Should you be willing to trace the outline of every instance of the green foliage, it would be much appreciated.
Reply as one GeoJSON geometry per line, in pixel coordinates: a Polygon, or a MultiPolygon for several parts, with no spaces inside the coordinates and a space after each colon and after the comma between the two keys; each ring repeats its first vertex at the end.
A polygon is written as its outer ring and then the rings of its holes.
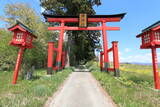
{"type": "MultiPolygon", "coordinates": [[[[79,64],[82,62],[86,62],[93,59],[95,57],[94,53],[94,49],[98,47],[96,46],[99,46],[99,42],[100,32],[98,31],[67,31],[67,33],[69,37],[68,45],[69,45],[71,51],[70,52],[70,60],[71,65],[78,64],[79,64]],[[76,62],[78,63],[75,63],[76,62]]],[[[86,13],[89,15],[94,15],[95,13],[93,6],[97,5],[97,6],[101,5],[101,4],[100,0],[40,0],[41,4],[42,7],[45,8],[47,14],[60,15],[79,15],[79,13],[86,13]]],[[[97,26],[100,24],[98,23],[88,23],[88,26],[97,26]]],[[[68,26],[78,26],[78,23],[67,23],[68,26]]]]}
{"type": "Polygon", "coordinates": [[[12,37],[11,33],[10,33],[4,29],[0,29],[0,70],[6,71],[9,70],[13,69],[15,62],[16,58],[17,48],[9,46],[8,42],[9,44],[9,42],[12,38],[12,37]]]}
{"type": "MultiPolygon", "coordinates": [[[[23,3],[17,3],[13,4],[7,4],[5,7],[5,16],[1,17],[0,19],[8,23],[8,26],[13,26],[11,25],[15,24],[16,20],[19,20],[28,27],[33,30],[35,35],[38,37],[37,39],[33,41],[33,44],[34,48],[32,49],[27,49],[24,54],[23,57],[23,64],[28,63],[26,64],[30,65],[29,69],[32,66],[35,66],[37,68],[42,68],[46,67],[47,59],[47,43],[50,38],[48,36],[53,35],[47,29],[48,25],[46,25],[43,21],[42,22],[40,17],[30,6],[30,5],[23,3]]],[[[0,67],[2,70],[6,68],[7,67],[3,67],[6,63],[11,65],[13,66],[16,60],[17,54],[19,49],[11,46],[8,46],[8,42],[12,39],[12,34],[4,30],[1,30],[0,33],[1,36],[2,34],[2,38],[0,40],[0,65],[1,63],[3,64],[2,68],[0,67]]],[[[56,39],[54,38],[52,36],[52,39],[56,39]]],[[[13,67],[10,68],[13,69],[13,67]]]]}
{"type": "Polygon", "coordinates": [[[47,10],[53,11],[51,12],[57,15],[74,15],[72,14],[76,15],[74,14],[78,15],[80,13],[84,13],[93,14],[96,12],[94,11],[92,6],[97,5],[97,6],[100,5],[101,5],[101,4],[100,0],[40,0],[41,4],[41,6],[42,6],[47,10]]]}
{"type": "Polygon", "coordinates": [[[30,80],[31,81],[25,80],[19,80],[17,84],[16,85],[12,85],[11,82],[12,78],[12,72],[2,72],[0,71],[1,78],[0,79],[1,83],[0,88],[0,107],[2,106],[3,107],[43,107],[45,103],[48,99],[48,97],[52,96],[55,91],[57,90],[60,85],[65,79],[72,71],[71,68],[66,68],[68,69],[65,69],[61,72],[59,72],[51,76],[47,76],[45,70],[36,70],[33,75],[34,75],[34,79],[30,80]]]}

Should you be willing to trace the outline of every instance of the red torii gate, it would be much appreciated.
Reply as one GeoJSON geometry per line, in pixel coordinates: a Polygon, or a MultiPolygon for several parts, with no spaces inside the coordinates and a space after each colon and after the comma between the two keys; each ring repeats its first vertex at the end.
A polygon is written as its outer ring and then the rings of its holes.
{"type": "Polygon", "coordinates": [[[56,61],[56,65],[59,70],[61,64],[62,50],[63,41],[64,31],[67,30],[101,30],[102,32],[103,43],[104,53],[104,70],[107,71],[109,66],[109,61],[108,48],[108,44],[106,30],[112,31],[113,30],[120,30],[120,27],[112,27],[106,26],[106,22],[117,22],[122,21],[120,20],[124,17],[125,13],[112,15],[88,15],[87,22],[99,22],[103,25],[102,26],[92,27],[83,27],[85,28],[77,27],[73,27],[65,26],[66,23],[73,22],[71,23],[75,22],[75,23],[79,22],[79,16],[60,16],[48,14],[44,14],[43,12],[43,16],[47,19],[48,22],[59,22],[60,24],[60,26],[56,27],[48,27],[48,30],[60,30],[60,34],[58,44],[58,53],[56,61]]]}

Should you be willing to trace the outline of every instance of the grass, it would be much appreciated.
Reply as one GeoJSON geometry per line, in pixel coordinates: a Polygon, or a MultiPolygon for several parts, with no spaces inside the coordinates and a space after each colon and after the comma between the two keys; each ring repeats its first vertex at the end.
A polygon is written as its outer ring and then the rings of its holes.
{"type": "Polygon", "coordinates": [[[51,96],[57,90],[59,86],[71,72],[72,71],[69,67],[68,69],[64,69],[63,72],[59,72],[49,77],[50,76],[46,76],[46,71],[44,70],[36,70],[38,71],[34,72],[34,76],[35,78],[31,80],[22,80],[19,78],[18,82],[16,85],[12,85],[11,83],[12,79],[12,72],[4,72],[0,71],[0,107],[43,107],[44,104],[50,95],[51,96]]]}
{"type": "Polygon", "coordinates": [[[152,70],[153,72],[153,70],[151,65],[142,65],[128,64],[119,64],[121,65],[120,68],[122,71],[126,71],[129,72],[127,71],[131,72],[135,72],[140,74],[144,74],[152,76],[153,74],[152,70]]]}
{"type": "Polygon", "coordinates": [[[121,64],[121,77],[119,78],[115,78],[112,73],[109,74],[104,72],[100,72],[99,69],[94,62],[90,62],[88,65],[88,67],[92,68],[92,73],[102,86],[109,94],[112,98],[115,103],[120,107],[160,107],[160,91],[155,91],[149,88],[150,87],[154,87],[153,81],[152,68],[151,66],[132,65],[130,64],[121,64]]]}
{"type": "Polygon", "coordinates": [[[141,85],[147,87],[152,87],[152,88],[154,87],[153,74],[152,66],[146,65],[142,65],[126,64],[121,64],[120,68],[121,72],[121,77],[119,79],[125,82],[129,82],[128,81],[132,82],[136,85],[140,85],[141,87],[141,85]]]}

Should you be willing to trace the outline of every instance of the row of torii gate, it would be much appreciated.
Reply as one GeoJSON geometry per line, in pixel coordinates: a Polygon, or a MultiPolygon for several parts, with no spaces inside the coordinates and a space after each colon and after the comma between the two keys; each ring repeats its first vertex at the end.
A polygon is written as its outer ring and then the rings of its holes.
{"type": "MultiPolygon", "coordinates": [[[[103,71],[108,72],[113,71],[115,76],[118,77],[120,76],[119,66],[118,45],[118,41],[113,41],[112,43],[112,47],[108,48],[107,34],[106,31],[120,30],[120,27],[114,27],[106,26],[107,21],[108,22],[120,22],[123,17],[125,16],[125,13],[120,14],[110,15],[93,15],[81,14],[78,16],[61,16],[46,14],[42,15],[46,18],[47,22],[56,22],[60,23],[60,26],[52,27],[48,27],[48,30],[59,30],[60,32],[59,38],[58,41],[58,46],[56,49],[54,46],[54,42],[49,40],[48,45],[48,65],[47,74],[52,74],[54,70],[55,71],[58,71],[64,68],[66,63],[66,58],[67,54],[63,49],[63,42],[64,32],[67,30],[98,30],[102,31],[103,49],[104,50],[100,52],[100,67],[101,71],[103,71]],[[113,52],[113,68],[110,68],[109,65],[110,61],[109,60],[109,52],[113,52]],[[93,22],[101,23],[101,26],[93,27],[88,26],[88,23],[92,23],[93,22]],[[67,23],[79,23],[79,24],[78,28],[77,26],[73,27],[64,25],[67,23]],[[57,53],[56,58],[56,64],[54,67],[54,62],[53,64],[54,58],[53,60],[55,51],[57,53]]],[[[18,73],[20,68],[23,53],[26,48],[32,48],[32,42],[34,38],[38,38],[33,34],[33,31],[20,22],[18,21],[15,25],[9,28],[9,30],[14,32],[13,38],[10,42],[10,45],[12,45],[20,48],[19,51],[18,55],[14,72],[12,84],[16,84],[16,82],[18,77],[18,73]]],[[[142,29],[142,33],[137,36],[142,38],[142,42],[141,49],[152,49],[152,57],[154,77],[155,87],[156,89],[160,89],[160,80],[158,70],[158,64],[156,52],[156,48],[160,48],[160,21],[154,24],[143,30],[142,29]]]]}

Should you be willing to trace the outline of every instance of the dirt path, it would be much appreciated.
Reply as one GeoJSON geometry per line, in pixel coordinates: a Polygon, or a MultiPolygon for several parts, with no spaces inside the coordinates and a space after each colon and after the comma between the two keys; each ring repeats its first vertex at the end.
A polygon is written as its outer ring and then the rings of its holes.
{"type": "Polygon", "coordinates": [[[65,83],[63,87],[58,92],[54,97],[49,106],[50,107],[116,107],[112,100],[111,99],[107,94],[103,92],[102,88],[98,85],[97,81],[93,78],[90,72],[73,72],[65,83]]]}

